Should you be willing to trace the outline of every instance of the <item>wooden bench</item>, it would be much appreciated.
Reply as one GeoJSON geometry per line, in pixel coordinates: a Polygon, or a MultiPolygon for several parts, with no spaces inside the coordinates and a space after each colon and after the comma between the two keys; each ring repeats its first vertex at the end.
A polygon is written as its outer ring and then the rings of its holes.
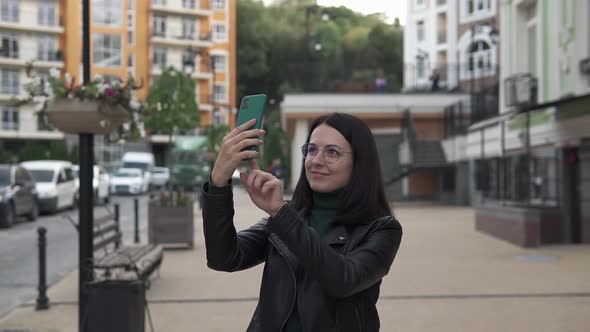
{"type": "MultiPolygon", "coordinates": [[[[118,218],[115,214],[107,210],[107,214],[94,219],[93,236],[93,242],[94,260],[92,265],[95,275],[100,278],[111,279],[139,279],[144,281],[148,279],[152,273],[158,269],[163,259],[163,249],[161,245],[152,245],[154,244],[122,246],[122,235],[118,218]]],[[[78,226],[70,219],[70,220],[78,230],[78,226]]]]}

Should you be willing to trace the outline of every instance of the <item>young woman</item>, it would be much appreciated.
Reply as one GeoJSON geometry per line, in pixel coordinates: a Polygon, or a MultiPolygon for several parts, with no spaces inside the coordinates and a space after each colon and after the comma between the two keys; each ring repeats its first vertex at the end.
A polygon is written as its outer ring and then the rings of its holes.
{"type": "Polygon", "coordinates": [[[380,325],[376,304],[382,279],[388,272],[399,247],[403,228],[393,216],[384,191],[378,155],[373,136],[364,122],[349,114],[335,113],[318,118],[313,122],[305,144],[301,147],[304,164],[291,201],[285,203],[280,181],[269,173],[261,171],[255,161],[249,160],[251,172],[239,175],[253,203],[270,216],[251,227],[236,234],[233,223],[234,211],[230,180],[233,172],[243,159],[257,158],[258,152],[241,149],[248,146],[262,144],[263,130],[248,130],[255,122],[249,122],[231,131],[224,139],[209,182],[203,186],[204,203],[203,216],[208,266],[216,270],[234,272],[265,262],[258,305],[247,331],[284,332],[379,331],[380,325]]]}

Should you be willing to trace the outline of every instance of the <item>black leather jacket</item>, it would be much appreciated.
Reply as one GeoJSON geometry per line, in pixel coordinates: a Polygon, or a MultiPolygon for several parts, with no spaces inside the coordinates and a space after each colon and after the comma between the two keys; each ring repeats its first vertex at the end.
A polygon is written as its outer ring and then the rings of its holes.
{"type": "Polygon", "coordinates": [[[265,262],[258,304],[247,331],[282,332],[293,306],[297,306],[302,332],[379,331],[380,325],[376,304],[378,299],[381,280],[388,272],[399,247],[402,235],[402,228],[398,221],[391,217],[370,220],[351,227],[340,225],[332,228],[322,241],[292,206],[286,204],[274,218],[264,219],[251,227],[236,234],[234,223],[233,195],[231,189],[219,194],[208,194],[206,183],[203,192],[203,208],[204,230],[208,266],[215,270],[232,272],[246,269],[265,262]]]}

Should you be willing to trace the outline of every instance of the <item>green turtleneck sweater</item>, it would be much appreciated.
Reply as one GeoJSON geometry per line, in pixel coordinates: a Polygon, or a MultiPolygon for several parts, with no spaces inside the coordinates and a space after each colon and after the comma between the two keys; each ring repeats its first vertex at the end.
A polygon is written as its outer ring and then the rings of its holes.
{"type": "MultiPolygon", "coordinates": [[[[329,193],[321,193],[313,192],[313,202],[308,221],[308,225],[313,228],[320,238],[321,239],[327,234],[330,227],[331,222],[337,213],[339,205],[339,191],[335,192],[329,193]]],[[[297,305],[295,305],[285,327],[285,332],[301,332],[301,328],[297,310],[297,305]]],[[[296,271],[296,278],[301,272],[297,273],[296,271]]],[[[295,299],[295,300],[297,304],[297,299],[295,299]]]]}

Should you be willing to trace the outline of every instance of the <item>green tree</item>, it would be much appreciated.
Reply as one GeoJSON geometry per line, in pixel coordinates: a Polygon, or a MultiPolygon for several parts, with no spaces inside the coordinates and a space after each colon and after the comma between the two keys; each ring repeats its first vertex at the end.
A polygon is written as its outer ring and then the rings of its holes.
{"type": "Polygon", "coordinates": [[[195,92],[196,86],[194,80],[189,76],[172,67],[168,67],[158,76],[154,80],[153,84],[150,88],[147,99],[148,109],[149,110],[143,119],[145,129],[152,133],[159,133],[169,135],[171,141],[173,134],[178,131],[185,131],[193,129],[199,126],[200,120],[200,115],[198,111],[198,106],[195,101],[196,97],[195,92]]]}
{"type": "Polygon", "coordinates": [[[214,156],[216,157],[218,153],[224,137],[230,130],[229,126],[224,124],[218,125],[212,125],[207,128],[207,147],[206,149],[211,158],[208,159],[213,159],[214,162],[214,156]]]}

